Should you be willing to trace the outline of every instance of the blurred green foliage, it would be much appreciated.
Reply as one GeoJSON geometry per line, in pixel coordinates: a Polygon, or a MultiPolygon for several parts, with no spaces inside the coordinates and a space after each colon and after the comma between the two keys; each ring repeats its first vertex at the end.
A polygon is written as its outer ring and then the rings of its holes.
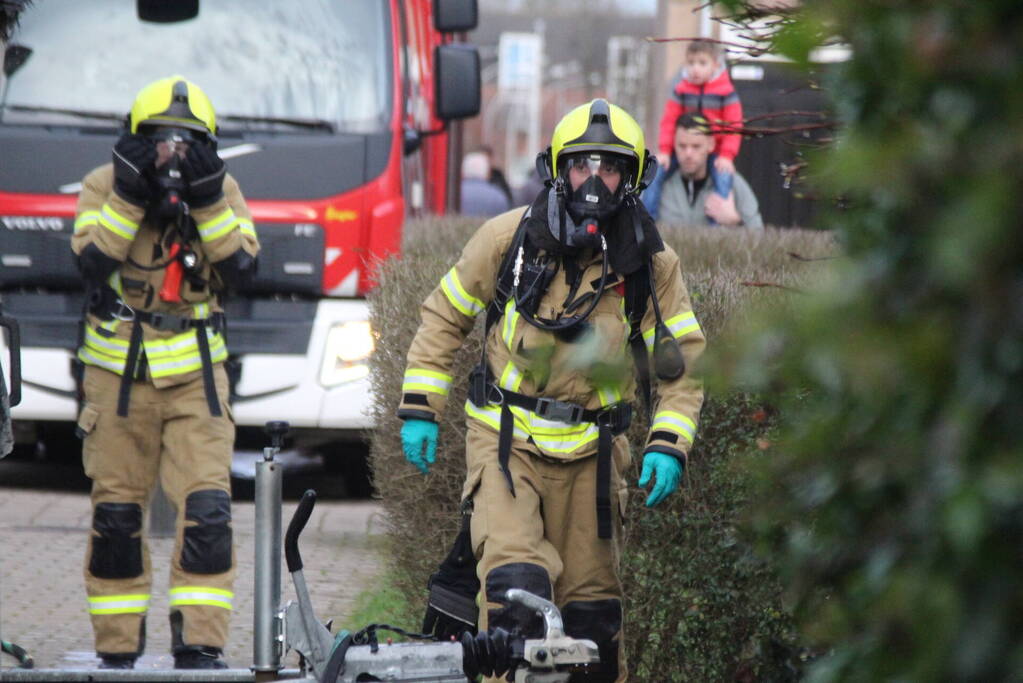
{"type": "MultiPolygon", "coordinates": [[[[779,583],[769,567],[754,557],[751,544],[737,533],[751,477],[738,467],[742,456],[760,458],[772,414],[747,395],[722,393],[708,399],[682,491],[655,509],[643,508],[644,492],[637,488],[638,466],[629,475],[631,489],[622,575],[626,592],[626,640],[635,681],[787,680],[793,677],[793,635],[789,619],[781,604],[779,583]]],[[[371,323],[378,336],[372,367],[374,432],[372,462],[376,487],[387,510],[388,540],[395,569],[391,574],[397,591],[421,614],[425,606],[426,581],[453,542],[458,526],[457,502],[464,474],[464,381],[457,381],[440,425],[438,460],[426,478],[404,460],[400,446],[400,422],[395,416],[408,347],[419,323],[419,306],[454,261],[479,222],[454,218],[419,221],[408,225],[402,257],[380,264],[380,285],[371,296],[371,323]]],[[[665,240],[678,251],[697,316],[713,347],[726,325],[742,323],[749,311],[801,297],[804,290],[819,286],[826,265],[837,251],[829,234],[809,231],[768,231],[761,236],[719,229],[683,232],[665,229],[665,240]]],[[[481,321],[456,360],[452,375],[463,379],[477,357],[481,321]]],[[[640,418],[630,432],[635,454],[641,451],[647,426],[640,418]]]]}
{"type": "MultiPolygon", "coordinates": [[[[843,125],[834,145],[813,158],[814,180],[821,192],[844,200],[821,219],[837,230],[847,254],[827,288],[801,300],[794,310],[763,319],[756,331],[716,347],[724,377],[762,395],[780,411],[781,441],[753,464],[752,529],[765,557],[782,572],[802,634],[822,654],[806,670],[810,681],[1023,681],[1023,238],[1023,4],[1017,2],[819,0],[804,5],[813,26],[824,25],[852,48],[852,58],[831,72],[829,88],[843,125]]],[[[796,37],[815,33],[797,28],[803,17],[796,13],[781,43],[798,60],[807,48],[796,37]]]]}

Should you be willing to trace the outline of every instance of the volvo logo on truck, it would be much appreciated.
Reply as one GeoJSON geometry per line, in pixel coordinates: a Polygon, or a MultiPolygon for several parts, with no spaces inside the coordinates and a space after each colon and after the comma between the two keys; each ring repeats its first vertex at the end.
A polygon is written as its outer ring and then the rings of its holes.
{"type": "Polygon", "coordinates": [[[19,231],[48,231],[59,232],[63,230],[64,226],[64,222],[62,218],[49,216],[0,216],[0,222],[6,230],[19,231]]]}

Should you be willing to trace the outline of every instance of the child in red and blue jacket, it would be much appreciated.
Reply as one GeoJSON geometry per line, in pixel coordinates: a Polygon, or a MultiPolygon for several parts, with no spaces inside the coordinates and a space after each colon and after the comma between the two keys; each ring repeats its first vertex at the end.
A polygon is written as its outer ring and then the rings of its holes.
{"type": "Polygon", "coordinates": [[[738,153],[741,142],[740,134],[724,132],[728,128],[741,126],[743,115],[741,103],[716,44],[701,39],[688,44],[685,58],[686,64],[673,85],[660,121],[657,158],[660,167],[667,172],[661,172],[642,197],[644,202],[655,214],[659,199],[661,182],[677,168],[673,152],[673,140],[677,119],[685,113],[700,115],[709,122],[715,142],[711,168],[711,176],[716,193],[726,198],[730,194],[735,167],[734,160],[738,153]]]}

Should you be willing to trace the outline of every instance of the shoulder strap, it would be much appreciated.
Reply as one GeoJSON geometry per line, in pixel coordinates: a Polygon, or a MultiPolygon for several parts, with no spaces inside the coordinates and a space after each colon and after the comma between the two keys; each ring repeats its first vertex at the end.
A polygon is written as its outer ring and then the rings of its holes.
{"type": "Polygon", "coordinates": [[[503,313],[504,308],[512,293],[514,282],[514,265],[515,256],[523,242],[525,235],[525,224],[532,209],[527,209],[523,216],[510,244],[503,256],[498,271],[494,295],[486,309],[486,315],[479,362],[470,373],[468,393],[469,400],[478,407],[483,407],[487,402],[488,389],[491,379],[489,368],[487,362],[487,341],[490,330],[503,313]]]}
{"type": "Polygon", "coordinates": [[[630,325],[629,342],[634,361],[641,398],[649,420],[651,416],[651,387],[649,358],[642,334],[642,321],[645,315],[651,286],[651,281],[648,264],[625,277],[625,311],[630,325]]]}
{"type": "Polygon", "coordinates": [[[485,340],[490,329],[503,314],[505,305],[511,296],[514,283],[514,264],[517,252],[524,242],[526,233],[525,224],[531,213],[531,207],[525,211],[511,242],[504,254],[499,268],[495,286],[495,292],[486,310],[484,336],[485,340]]]}

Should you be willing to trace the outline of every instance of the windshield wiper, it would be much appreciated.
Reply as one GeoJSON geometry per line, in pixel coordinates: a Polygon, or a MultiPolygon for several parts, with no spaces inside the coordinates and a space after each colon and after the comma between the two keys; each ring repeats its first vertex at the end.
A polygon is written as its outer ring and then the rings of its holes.
{"type": "Polygon", "coordinates": [[[120,114],[107,112],[99,112],[66,108],[38,106],[14,105],[0,105],[0,110],[17,112],[36,113],[49,113],[73,116],[81,118],[85,118],[101,120],[107,120],[120,123],[124,121],[124,114],[120,114]]]}
{"type": "Polygon", "coordinates": [[[218,115],[218,121],[229,121],[245,123],[264,123],[285,125],[316,130],[324,130],[328,132],[335,132],[335,126],[331,122],[321,119],[294,118],[239,115],[218,115]]]}

